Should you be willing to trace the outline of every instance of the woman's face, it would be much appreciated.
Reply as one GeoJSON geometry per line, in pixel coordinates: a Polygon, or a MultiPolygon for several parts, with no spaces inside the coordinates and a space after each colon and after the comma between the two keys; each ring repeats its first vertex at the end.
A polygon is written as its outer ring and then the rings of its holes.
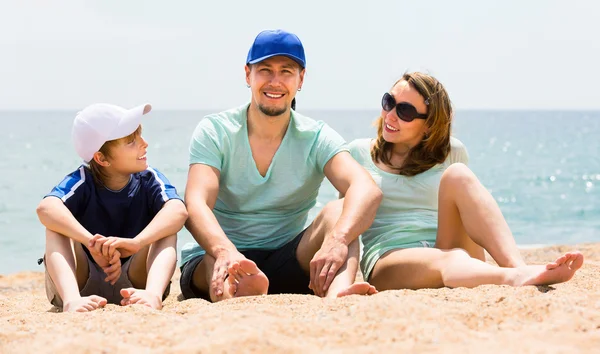
{"type": "MultiPolygon", "coordinates": [[[[403,150],[416,146],[423,138],[428,129],[425,119],[415,119],[410,122],[407,122],[399,118],[395,107],[388,112],[382,109],[381,115],[382,117],[382,134],[385,141],[396,145],[403,150]]],[[[397,83],[390,92],[397,104],[405,103],[414,106],[418,114],[427,114],[427,107],[425,104],[425,100],[408,82],[403,80],[397,83]]]]}

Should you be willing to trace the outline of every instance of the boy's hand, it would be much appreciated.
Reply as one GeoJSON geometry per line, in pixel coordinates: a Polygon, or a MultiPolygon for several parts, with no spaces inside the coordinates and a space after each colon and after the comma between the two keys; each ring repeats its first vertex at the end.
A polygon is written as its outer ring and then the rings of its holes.
{"type": "Polygon", "coordinates": [[[102,253],[104,257],[111,260],[114,254],[118,250],[122,257],[128,257],[138,252],[141,248],[141,244],[137,239],[133,239],[116,237],[106,237],[99,235],[95,235],[89,243],[97,250],[102,253]]]}
{"type": "Polygon", "coordinates": [[[104,268],[109,266],[110,264],[110,259],[107,258],[109,257],[104,257],[101,251],[101,247],[99,250],[93,240],[100,238],[103,238],[104,236],[96,234],[92,239],[88,245],[88,251],[89,249],[91,255],[94,260],[100,267],[104,268]]]}
{"type": "Polygon", "coordinates": [[[121,255],[119,251],[113,253],[113,257],[110,261],[109,267],[104,267],[102,268],[106,275],[105,281],[111,283],[113,286],[119,278],[122,272],[121,263],[120,259],[121,255]]]}
{"type": "Polygon", "coordinates": [[[92,257],[97,264],[103,269],[107,276],[104,281],[110,282],[113,286],[119,278],[121,274],[121,263],[120,261],[121,253],[117,251],[113,252],[112,257],[103,256],[102,249],[103,244],[108,238],[100,234],[96,234],[90,241],[88,245],[88,248],[92,257]]]}

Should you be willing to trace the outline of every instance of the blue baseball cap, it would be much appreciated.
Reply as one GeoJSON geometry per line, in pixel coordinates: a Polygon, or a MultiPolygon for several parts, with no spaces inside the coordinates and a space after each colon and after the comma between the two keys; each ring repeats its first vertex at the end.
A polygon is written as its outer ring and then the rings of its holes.
{"type": "Polygon", "coordinates": [[[255,39],[253,44],[248,53],[246,64],[255,64],[271,57],[276,56],[286,56],[297,62],[302,68],[306,68],[306,60],[303,46],[299,38],[294,34],[279,29],[277,30],[266,30],[259,33],[255,39]]]}

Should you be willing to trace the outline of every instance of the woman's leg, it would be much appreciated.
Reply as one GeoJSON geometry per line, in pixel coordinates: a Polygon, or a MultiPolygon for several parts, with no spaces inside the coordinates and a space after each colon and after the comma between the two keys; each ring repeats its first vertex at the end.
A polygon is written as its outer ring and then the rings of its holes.
{"type": "Polygon", "coordinates": [[[469,168],[463,164],[453,164],[444,173],[440,181],[439,199],[438,232],[436,242],[436,247],[442,249],[463,248],[471,257],[484,261],[483,248],[490,254],[500,267],[520,268],[523,276],[536,278],[532,280],[526,280],[525,284],[548,284],[560,282],[570,279],[583,263],[583,255],[578,252],[570,252],[560,257],[556,261],[543,266],[534,266],[526,267],[510,230],[497,204],[491,195],[483,186],[469,168]]]}
{"type": "Polygon", "coordinates": [[[516,267],[525,265],[517,247],[513,236],[495,200],[466,165],[458,163],[450,165],[442,176],[439,191],[438,232],[436,242],[436,247],[442,249],[462,248],[472,257],[484,261],[484,248],[501,267],[516,267]]]}
{"type": "Polygon", "coordinates": [[[570,253],[547,265],[520,266],[516,268],[505,268],[494,266],[472,257],[464,251],[459,249],[445,250],[430,248],[410,248],[393,250],[383,255],[377,262],[368,281],[379,290],[435,288],[445,287],[474,287],[485,284],[520,286],[527,285],[546,285],[568,281],[582,264],[584,258],[578,253],[570,253]]]}

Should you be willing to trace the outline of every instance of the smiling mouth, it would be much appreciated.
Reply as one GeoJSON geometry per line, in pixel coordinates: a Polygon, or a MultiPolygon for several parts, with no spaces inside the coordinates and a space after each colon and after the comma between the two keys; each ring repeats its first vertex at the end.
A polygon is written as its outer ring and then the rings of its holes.
{"type": "Polygon", "coordinates": [[[144,156],[138,157],[138,160],[146,160],[146,154],[142,155],[144,156]]]}
{"type": "Polygon", "coordinates": [[[268,98],[277,99],[282,98],[284,95],[285,94],[275,93],[264,93],[268,98]]]}
{"type": "Polygon", "coordinates": [[[399,131],[400,130],[393,127],[386,123],[385,126],[388,130],[395,132],[399,131]]]}

